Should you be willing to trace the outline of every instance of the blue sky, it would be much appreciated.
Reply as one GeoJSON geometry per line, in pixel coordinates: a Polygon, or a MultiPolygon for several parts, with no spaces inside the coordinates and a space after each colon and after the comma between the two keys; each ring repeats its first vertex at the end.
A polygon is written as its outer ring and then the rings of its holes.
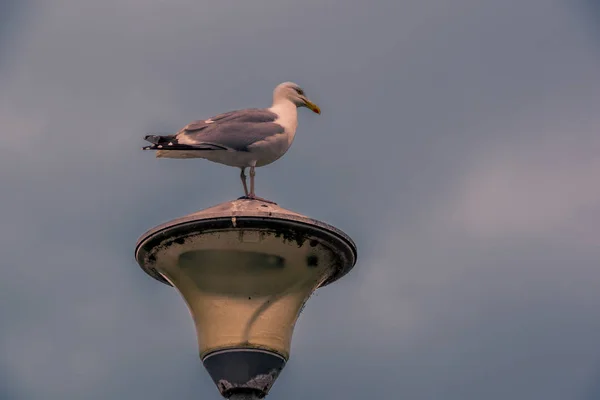
{"type": "Polygon", "coordinates": [[[199,360],[193,323],[178,293],[144,275],[132,257],[137,237],[153,225],[242,195],[237,170],[204,161],[159,160],[140,150],[145,132],[175,131],[189,121],[236,108],[269,106],[274,85],[289,80],[299,83],[324,112],[319,116],[301,109],[298,133],[289,153],[275,164],[257,170],[257,193],[293,210],[333,224],[351,235],[359,247],[359,262],[351,274],[311,297],[295,329],[291,360],[272,390],[269,398],[301,399],[312,398],[499,399],[594,400],[600,398],[600,290],[600,186],[597,179],[600,168],[600,35],[598,2],[541,0],[279,1],[105,0],[99,3],[74,0],[0,0],[0,150],[2,279],[0,285],[0,399],[220,398],[199,360]]]}

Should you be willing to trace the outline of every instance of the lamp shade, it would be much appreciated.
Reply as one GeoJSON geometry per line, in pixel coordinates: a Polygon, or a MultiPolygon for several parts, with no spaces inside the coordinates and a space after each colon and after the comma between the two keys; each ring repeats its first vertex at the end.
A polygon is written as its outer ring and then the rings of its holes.
{"type": "Polygon", "coordinates": [[[136,251],[136,258],[141,267],[153,277],[176,288],[185,300],[195,323],[200,357],[223,397],[229,397],[237,393],[249,393],[259,398],[265,396],[289,358],[293,329],[304,304],[315,290],[340,278],[354,266],[356,259],[356,247],[349,237],[334,227],[284,209],[274,204],[253,200],[240,199],[222,204],[172,221],[152,229],[139,239],[136,251]]]}

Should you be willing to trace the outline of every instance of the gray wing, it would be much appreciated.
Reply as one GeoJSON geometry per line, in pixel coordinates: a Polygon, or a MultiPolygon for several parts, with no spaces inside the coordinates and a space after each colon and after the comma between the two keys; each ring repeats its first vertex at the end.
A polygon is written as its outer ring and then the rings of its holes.
{"type": "Polygon", "coordinates": [[[271,122],[275,121],[278,117],[277,114],[265,109],[244,109],[240,110],[232,111],[214,116],[205,120],[198,120],[191,123],[184,127],[181,131],[193,132],[191,131],[201,130],[216,122],[220,123],[233,122],[248,122],[252,123],[271,122]]]}
{"type": "Polygon", "coordinates": [[[223,149],[239,151],[248,151],[248,146],[255,143],[284,132],[284,127],[274,122],[278,118],[277,114],[265,109],[244,109],[217,115],[206,120],[194,121],[179,131],[173,141],[173,145],[179,144],[204,149],[208,147],[215,149],[223,149]]]}

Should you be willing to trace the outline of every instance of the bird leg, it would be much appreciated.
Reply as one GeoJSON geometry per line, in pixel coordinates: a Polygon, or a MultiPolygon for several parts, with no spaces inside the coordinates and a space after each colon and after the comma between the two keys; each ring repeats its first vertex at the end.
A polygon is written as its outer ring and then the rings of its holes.
{"type": "MultiPolygon", "coordinates": [[[[276,203],[271,201],[257,196],[255,194],[255,167],[251,165],[250,170],[250,193],[247,192],[245,181],[245,175],[241,175],[244,177],[242,179],[244,183],[245,193],[246,191],[246,196],[244,196],[244,198],[261,201],[273,204],[278,204],[276,203]]],[[[244,173],[242,169],[242,174],[244,173]]]]}
{"type": "Polygon", "coordinates": [[[255,198],[255,166],[251,166],[250,169],[250,193],[249,197],[255,198]]]}
{"type": "Polygon", "coordinates": [[[245,172],[245,168],[241,168],[241,172],[240,177],[242,181],[244,189],[245,195],[247,197],[249,196],[249,192],[248,191],[246,177],[245,172]]]}

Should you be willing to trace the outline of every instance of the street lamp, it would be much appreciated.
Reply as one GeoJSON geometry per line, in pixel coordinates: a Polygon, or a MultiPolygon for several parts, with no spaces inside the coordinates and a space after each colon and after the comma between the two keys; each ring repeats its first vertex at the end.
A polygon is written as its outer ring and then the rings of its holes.
{"type": "Polygon", "coordinates": [[[356,261],[356,246],[346,234],[327,224],[263,201],[243,199],[228,202],[179,218],[158,226],[143,234],[136,246],[136,260],[146,273],[156,279],[177,289],[187,304],[196,326],[200,358],[224,398],[236,399],[264,398],[289,358],[291,341],[295,323],[305,303],[314,291],[342,277],[353,267],[356,261]]]}

